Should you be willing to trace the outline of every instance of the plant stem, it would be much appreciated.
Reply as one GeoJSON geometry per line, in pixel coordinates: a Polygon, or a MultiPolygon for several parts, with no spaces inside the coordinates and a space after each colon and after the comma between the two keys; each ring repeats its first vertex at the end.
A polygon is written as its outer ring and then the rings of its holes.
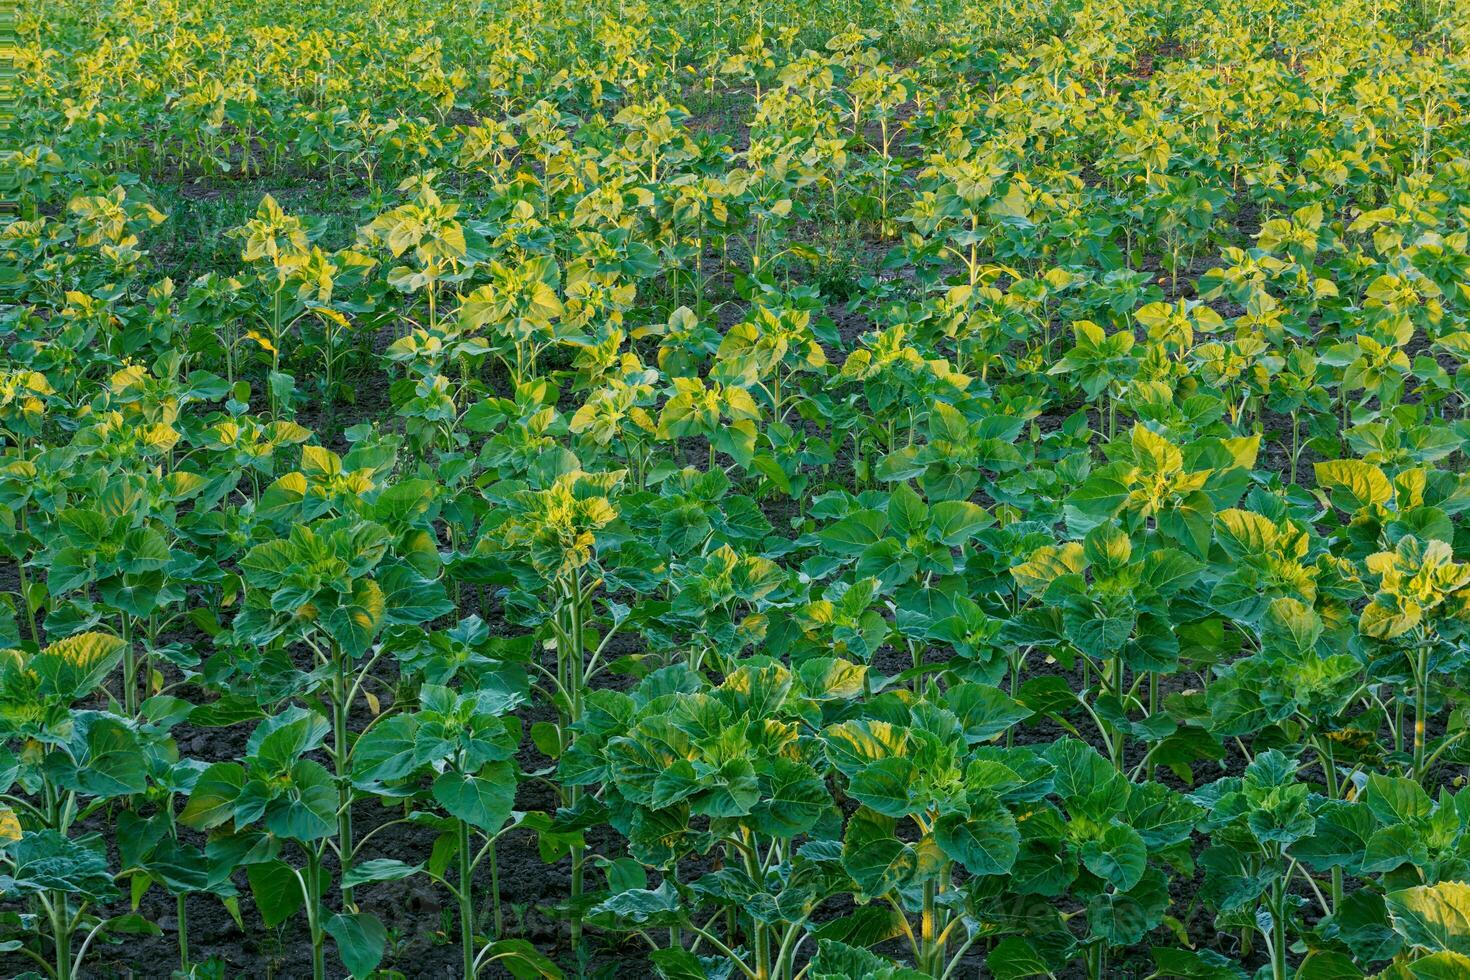
{"type": "Polygon", "coordinates": [[[1272,974],[1274,980],[1286,980],[1287,974],[1286,945],[1286,933],[1284,917],[1285,895],[1285,878],[1278,877],[1271,885],[1272,925],[1271,948],[1272,974]]]}
{"type": "MultiPolygon", "coordinates": [[[[338,792],[338,844],[342,877],[344,881],[351,866],[353,832],[351,810],[352,792],[348,776],[347,687],[344,658],[339,646],[333,643],[334,672],[332,694],[334,755],[338,792]]],[[[344,884],[341,889],[344,906],[353,904],[353,889],[344,884]]]]}
{"type": "MultiPolygon", "coordinates": [[[[1124,678],[1124,668],[1121,656],[1117,655],[1111,659],[1109,683],[1115,695],[1119,701],[1120,710],[1126,711],[1123,702],[1125,694],[1123,686],[1124,678]]],[[[1125,733],[1120,729],[1115,727],[1112,749],[1114,767],[1121,773],[1124,768],[1125,748],[1126,738],[1125,733]]]]}
{"type": "Polygon", "coordinates": [[[177,896],[178,944],[179,948],[181,971],[187,975],[190,968],[190,963],[188,937],[188,922],[187,917],[186,894],[182,893],[177,896]]]}
{"type": "Polygon", "coordinates": [[[324,947],[325,943],[324,929],[321,920],[321,893],[320,856],[315,850],[308,849],[307,865],[305,878],[306,892],[306,906],[312,946],[313,966],[313,980],[326,980],[324,947]]]}
{"type": "MultiPolygon", "coordinates": [[[[28,577],[26,571],[26,563],[23,555],[17,555],[16,559],[20,596],[27,620],[30,638],[39,649],[41,642],[41,638],[38,627],[35,611],[30,601],[28,577]]],[[[27,508],[22,507],[19,517],[19,526],[22,537],[26,534],[27,524],[27,508]]]]}
{"type": "Polygon", "coordinates": [[[936,911],[935,906],[936,892],[934,880],[930,879],[924,886],[920,936],[922,947],[920,961],[920,969],[935,976],[936,966],[942,966],[943,958],[942,949],[936,940],[936,911]]]}
{"type": "MultiPolygon", "coordinates": [[[[669,947],[675,949],[682,947],[682,932],[678,923],[676,922],[669,927],[668,937],[669,947]]],[[[677,862],[674,862],[669,869],[669,876],[670,880],[676,883],[678,882],[678,867],[677,862]]]]}
{"type": "Polygon", "coordinates": [[[475,976],[474,917],[472,894],[472,868],[469,827],[465,820],[458,820],[458,871],[459,911],[464,979],[471,980],[475,976]]]}
{"type": "MultiPolygon", "coordinates": [[[[579,718],[584,684],[585,658],[583,630],[583,599],[580,573],[575,573],[570,582],[569,634],[570,648],[567,652],[570,684],[568,688],[570,720],[574,724],[579,718]]],[[[571,924],[571,939],[574,950],[580,948],[582,929],[580,913],[574,909],[583,892],[585,847],[574,844],[571,849],[571,874],[570,891],[574,908],[571,924]]],[[[570,787],[569,803],[574,806],[579,796],[579,787],[570,787]]]]}
{"type": "Polygon", "coordinates": [[[1415,651],[1414,671],[1415,675],[1415,708],[1413,750],[1413,772],[1415,780],[1422,780],[1424,776],[1425,734],[1425,727],[1427,704],[1427,683],[1429,646],[1426,642],[1420,644],[1415,651]]]}
{"type": "Polygon", "coordinates": [[[493,841],[488,845],[487,854],[491,876],[493,933],[492,940],[498,940],[504,933],[503,913],[500,893],[498,867],[495,843],[493,841]]]}
{"type": "Polygon", "coordinates": [[[137,658],[133,643],[131,617],[124,613],[122,617],[122,631],[124,643],[123,656],[123,699],[125,716],[131,720],[137,717],[137,679],[138,667],[137,658]]]}
{"type": "Polygon", "coordinates": [[[1298,462],[1300,451],[1300,420],[1298,412],[1293,411],[1292,416],[1292,451],[1290,465],[1290,483],[1295,486],[1297,482],[1298,462]]]}
{"type": "Polygon", "coordinates": [[[52,892],[49,917],[51,921],[55,950],[56,980],[68,980],[72,977],[71,964],[71,940],[69,924],[67,920],[67,897],[65,892],[52,892]]]}
{"type": "MultiPolygon", "coordinates": [[[[1320,738],[1317,742],[1329,798],[1335,800],[1339,798],[1338,776],[1335,765],[1335,760],[1330,740],[1320,738]]],[[[1342,900],[1343,876],[1342,868],[1338,866],[1331,869],[1331,889],[1330,893],[1332,912],[1335,914],[1342,900]]]]}

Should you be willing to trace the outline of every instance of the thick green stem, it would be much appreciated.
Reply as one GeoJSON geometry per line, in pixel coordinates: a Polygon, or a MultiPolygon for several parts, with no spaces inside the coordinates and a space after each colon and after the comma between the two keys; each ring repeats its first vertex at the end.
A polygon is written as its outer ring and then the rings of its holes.
{"type": "Polygon", "coordinates": [[[1271,952],[1273,980],[1286,980],[1288,973],[1286,956],[1285,899],[1285,878],[1278,878],[1271,886],[1272,922],[1271,952]]]}
{"type": "Polygon", "coordinates": [[[1292,450],[1290,464],[1290,482],[1293,486],[1297,483],[1298,463],[1300,452],[1300,420],[1299,413],[1292,412],[1292,450]]]}
{"type": "Polygon", "coordinates": [[[178,942],[181,970],[186,976],[189,972],[190,964],[186,894],[182,893],[177,896],[177,916],[178,942]]]}
{"type": "Polygon", "coordinates": [[[770,962],[770,952],[766,934],[767,928],[763,923],[756,923],[753,932],[753,944],[755,952],[755,971],[757,980],[767,980],[771,977],[770,962]]]}
{"type": "MultiPolygon", "coordinates": [[[[1336,801],[1339,797],[1339,784],[1331,742],[1325,738],[1320,738],[1317,743],[1324,773],[1326,787],[1329,798],[1336,801]]],[[[1334,914],[1339,907],[1342,899],[1343,879],[1342,867],[1334,867],[1331,872],[1331,910],[1334,914]]]]}
{"type": "Polygon", "coordinates": [[[468,823],[458,820],[458,896],[464,980],[471,980],[475,976],[474,911],[472,897],[472,860],[470,850],[471,843],[468,823]]]}
{"type": "Polygon", "coordinates": [[[51,896],[50,911],[50,919],[55,949],[56,980],[70,980],[73,975],[71,967],[71,944],[70,925],[68,918],[67,896],[65,892],[53,892],[51,896]]]}
{"type": "Polygon", "coordinates": [[[1421,781],[1425,775],[1425,728],[1427,709],[1429,645],[1423,642],[1416,648],[1414,668],[1415,676],[1415,707],[1413,749],[1414,778],[1421,781]]]}
{"type": "Polygon", "coordinates": [[[322,910],[321,901],[322,884],[321,879],[320,856],[313,850],[309,850],[305,879],[306,892],[305,896],[312,949],[313,963],[313,980],[326,980],[325,959],[325,940],[324,925],[321,921],[322,910]]]}
{"type": "MultiPolygon", "coordinates": [[[[573,724],[579,720],[585,681],[584,674],[586,668],[583,631],[583,600],[580,573],[571,580],[569,619],[569,649],[567,653],[570,683],[568,688],[570,716],[569,720],[573,724]]],[[[585,846],[573,845],[571,849],[571,897],[574,909],[583,892],[585,846]]],[[[580,912],[572,911],[571,938],[574,949],[580,948],[582,929],[580,912]]],[[[569,802],[574,805],[579,797],[579,787],[570,787],[569,802]]]]}
{"type": "MultiPolygon", "coordinates": [[[[1021,661],[1019,654],[1015,654],[1010,657],[1009,670],[1009,689],[1010,697],[1014,700],[1018,696],[1021,661]]],[[[1005,743],[1007,748],[1013,747],[1014,741],[1014,726],[1008,726],[1006,733],[1006,739],[1005,743]]]]}
{"type": "MultiPolygon", "coordinates": [[[[1124,668],[1121,656],[1114,656],[1111,661],[1109,673],[1109,680],[1113,693],[1118,699],[1120,708],[1126,712],[1126,706],[1122,705],[1125,696],[1124,685],[1124,668]]],[[[1126,736],[1123,730],[1115,727],[1113,732],[1112,747],[1112,752],[1114,767],[1120,772],[1124,771],[1125,759],[1126,736]]]]}
{"type": "Polygon", "coordinates": [[[138,702],[138,663],[133,641],[131,619],[126,613],[122,615],[122,630],[124,643],[123,654],[123,699],[125,716],[130,719],[136,718],[138,702]]]}
{"type": "MultiPolygon", "coordinates": [[[[682,947],[682,931],[678,923],[676,922],[669,927],[668,938],[669,948],[676,949],[682,947]]],[[[668,874],[671,881],[677,883],[678,881],[678,870],[677,861],[670,866],[668,874]]]]}
{"type": "MultiPolygon", "coordinates": [[[[40,648],[41,642],[35,611],[30,600],[30,591],[26,569],[26,563],[23,555],[16,555],[18,582],[21,602],[26,616],[30,639],[40,648]]],[[[27,529],[27,509],[22,507],[19,517],[19,529],[23,538],[27,529]]]]}
{"type": "Polygon", "coordinates": [[[924,884],[920,929],[921,951],[919,968],[934,977],[936,965],[942,964],[943,958],[942,946],[937,942],[936,915],[936,889],[932,879],[924,884]]]}
{"type": "MultiPolygon", "coordinates": [[[[338,844],[342,879],[344,883],[351,865],[353,833],[351,812],[352,792],[348,774],[347,687],[345,665],[342,651],[334,646],[333,655],[335,668],[332,711],[333,719],[334,761],[338,791],[338,844]]],[[[353,889],[345,884],[341,888],[344,905],[350,906],[353,902],[353,889]]]]}
{"type": "Polygon", "coordinates": [[[488,847],[487,854],[491,876],[493,933],[492,940],[499,940],[504,933],[503,911],[500,894],[498,866],[495,843],[491,842],[488,847]]]}
{"type": "Polygon", "coordinates": [[[1393,728],[1394,750],[1396,754],[1403,751],[1404,700],[1397,696],[1394,700],[1394,719],[1393,728]]]}

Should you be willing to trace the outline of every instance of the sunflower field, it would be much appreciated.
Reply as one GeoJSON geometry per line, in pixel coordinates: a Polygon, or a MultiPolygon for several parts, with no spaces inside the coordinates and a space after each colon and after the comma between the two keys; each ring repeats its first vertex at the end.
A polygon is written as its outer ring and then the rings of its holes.
{"type": "Polygon", "coordinates": [[[467,0],[11,0],[0,13],[0,974],[17,977],[794,980],[1465,980],[1470,977],[1470,0],[467,0]]]}

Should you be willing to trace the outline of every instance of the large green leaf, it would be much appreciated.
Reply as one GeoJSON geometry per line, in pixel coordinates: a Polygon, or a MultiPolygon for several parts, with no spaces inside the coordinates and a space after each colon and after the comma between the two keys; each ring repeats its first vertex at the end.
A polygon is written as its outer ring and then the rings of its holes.
{"type": "Polygon", "coordinates": [[[518,980],[562,980],[563,974],[559,967],[549,958],[525,939],[501,939],[490,944],[481,952],[486,964],[493,963],[503,968],[518,980]]]}
{"type": "Polygon", "coordinates": [[[1128,800],[1129,785],[1126,779],[1094,749],[1077,739],[1063,739],[1049,746],[1044,757],[1055,767],[1054,790],[1071,815],[1100,820],[1122,811],[1128,800]]]}
{"type": "Polygon", "coordinates": [[[180,815],[180,822],[197,830],[209,830],[233,818],[236,800],[245,782],[245,771],[239,764],[222,762],[214,764],[200,774],[180,815]]]}
{"type": "Polygon", "coordinates": [[[1408,944],[1431,953],[1445,951],[1470,956],[1470,884],[1459,882],[1442,882],[1434,885],[1417,886],[1388,893],[1385,898],[1392,925],[1408,944]]]}
{"type": "Polygon", "coordinates": [[[893,757],[874,761],[851,776],[848,792],[855,799],[876,811],[890,817],[901,817],[908,813],[912,805],[910,789],[915,780],[914,764],[904,757],[893,757]]]}
{"type": "Polygon", "coordinates": [[[283,861],[273,860],[249,865],[246,869],[252,895],[265,925],[271,929],[288,920],[305,903],[301,880],[293,869],[283,861]]]}
{"type": "Polygon", "coordinates": [[[1032,711],[993,686],[973,683],[961,683],[953,686],[944,694],[943,704],[957,716],[963,728],[966,740],[972,743],[982,742],[1003,733],[1014,724],[1029,717],[1032,711]]]}
{"type": "Polygon", "coordinates": [[[1141,879],[1146,868],[1148,853],[1144,840],[1136,830],[1126,825],[1114,823],[1103,827],[1098,835],[1083,841],[1078,853],[1089,871],[1105,880],[1119,891],[1128,891],[1141,879]]]}
{"type": "Polygon", "coordinates": [[[117,892],[109,870],[105,844],[97,834],[70,839],[52,828],[24,835],[9,847],[9,857],[13,865],[10,875],[0,874],[0,894],[22,896],[48,891],[71,892],[93,900],[112,898],[117,892]]]}
{"type": "Polygon", "coordinates": [[[103,799],[107,799],[145,792],[148,784],[147,764],[142,745],[135,731],[121,719],[96,712],[78,712],[73,715],[74,730],[69,753],[54,752],[47,756],[47,772],[60,788],[103,799]]]}
{"type": "Polygon", "coordinates": [[[514,767],[509,762],[494,762],[487,765],[477,774],[467,774],[452,770],[446,771],[435,780],[432,791],[435,800],[452,816],[488,833],[496,833],[508,821],[515,802],[516,782],[514,767]]]}
{"type": "Polygon", "coordinates": [[[396,715],[381,720],[357,740],[352,749],[352,781],[364,788],[375,788],[378,784],[391,782],[405,778],[419,768],[421,764],[416,748],[416,735],[419,728],[419,719],[412,715],[396,715]]]}
{"type": "Polygon", "coordinates": [[[305,842],[317,840],[334,832],[337,824],[338,793],[334,778],[324,766],[310,759],[302,759],[290,768],[288,784],[282,795],[268,806],[265,822],[266,829],[277,836],[305,842]]]}
{"type": "Polygon", "coordinates": [[[1128,946],[1140,942],[1145,935],[1160,924],[1169,904],[1168,883],[1163,874],[1155,869],[1147,869],[1137,884],[1128,891],[1099,893],[1088,903],[1087,918],[1093,933],[1114,946],[1128,946]]]}
{"type": "Polygon", "coordinates": [[[72,636],[51,644],[32,657],[28,665],[40,679],[39,693],[70,702],[89,694],[109,675],[121,659],[126,645],[122,639],[105,633],[89,632],[72,636]]]}
{"type": "Polygon", "coordinates": [[[935,841],[946,856],[962,865],[973,875],[1001,875],[1010,872],[1019,852],[1020,836],[1014,817],[1000,802],[992,799],[978,806],[967,816],[957,813],[943,814],[935,824],[934,833],[935,841]]]}
{"type": "Polygon", "coordinates": [[[895,820],[865,807],[859,809],[849,819],[844,838],[842,852],[843,866],[863,891],[869,896],[879,896],[905,884],[917,871],[918,859],[913,847],[897,837],[895,820]]]}
{"type": "Polygon", "coordinates": [[[333,937],[340,960],[355,980],[363,980],[372,974],[382,960],[387,936],[386,929],[378,918],[370,913],[339,913],[332,916],[325,925],[325,931],[333,937]]]}

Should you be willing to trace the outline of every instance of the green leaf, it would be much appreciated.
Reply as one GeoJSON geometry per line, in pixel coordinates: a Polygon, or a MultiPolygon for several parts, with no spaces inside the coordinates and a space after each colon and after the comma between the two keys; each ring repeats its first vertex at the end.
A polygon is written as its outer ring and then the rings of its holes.
{"type": "Polygon", "coordinates": [[[960,863],[973,875],[1001,875],[1010,872],[1019,852],[1020,834],[1013,816],[999,801],[991,800],[978,807],[967,817],[957,813],[943,814],[937,822],[934,831],[935,841],[946,856],[960,863]]]}
{"type": "Polygon", "coordinates": [[[1298,655],[1312,651],[1323,632],[1323,625],[1319,615],[1310,607],[1292,598],[1278,598],[1272,602],[1268,608],[1263,626],[1262,637],[1263,643],[1268,651],[1298,655]]]}
{"type": "Polygon", "coordinates": [[[1344,943],[1358,962],[1369,963],[1391,958],[1402,948],[1403,940],[1391,927],[1385,901],[1381,895],[1363,888],[1345,894],[1333,914],[1324,924],[1324,936],[1344,943]]]}
{"type": "Polygon", "coordinates": [[[1176,978],[1180,980],[1245,980],[1247,974],[1238,964],[1214,950],[1201,950],[1195,951],[1173,947],[1153,947],[1151,953],[1158,969],[1156,976],[1163,978],[1176,978]]]}
{"type": "Polygon", "coordinates": [[[264,716],[264,712],[253,698],[242,695],[226,693],[214,702],[198,705],[190,711],[188,719],[191,723],[203,727],[224,727],[242,722],[258,720],[264,716]]]}
{"type": "Polygon", "coordinates": [[[382,922],[372,913],[337,913],[326,922],[325,930],[335,941],[339,958],[355,980],[365,980],[376,968],[383,958],[387,934],[382,922]]]}
{"type": "Polygon", "coordinates": [[[906,483],[900,483],[892,490],[888,500],[887,511],[888,522],[899,537],[906,538],[926,531],[929,521],[929,508],[918,494],[906,483]]]}
{"type": "Polygon", "coordinates": [[[917,870],[918,860],[912,846],[896,838],[896,821],[865,807],[857,810],[849,820],[844,836],[842,855],[843,866],[863,891],[870,896],[879,896],[905,884],[917,870]]]}
{"type": "Polygon", "coordinates": [[[95,712],[76,712],[72,714],[74,735],[69,753],[52,753],[47,756],[45,769],[58,786],[100,799],[107,799],[144,792],[149,782],[144,751],[137,734],[120,719],[95,712]]]}
{"type": "Polygon", "coordinates": [[[908,814],[911,804],[909,788],[915,781],[914,764],[902,756],[875,761],[851,776],[848,793],[856,800],[889,817],[900,817],[908,814]]]}
{"type": "Polygon", "coordinates": [[[1385,899],[1393,928],[1411,945],[1432,953],[1444,951],[1470,955],[1470,884],[1459,882],[1443,882],[1434,885],[1418,886],[1387,893],[1385,899]]]}
{"type": "Polygon", "coordinates": [[[1128,497],[1128,487],[1108,468],[1094,473],[1067,497],[1067,524],[1082,533],[1115,514],[1128,497]]]}
{"type": "Polygon", "coordinates": [[[468,775],[452,770],[444,772],[434,782],[432,792],[435,799],[449,814],[479,829],[492,834],[500,830],[509,818],[515,802],[516,780],[513,766],[507,762],[491,762],[478,775],[468,775]]]}
{"type": "Polygon", "coordinates": [[[1433,802],[1427,793],[1417,781],[1407,778],[1370,773],[1364,800],[1372,814],[1383,824],[1389,824],[1413,822],[1429,816],[1434,810],[1433,802]]]}
{"type": "Polygon", "coordinates": [[[1163,915],[1169,904],[1167,879],[1158,870],[1149,868],[1134,888],[1125,892],[1103,892],[1094,896],[1087,906],[1088,922],[1094,934],[1113,946],[1127,946],[1140,942],[1146,934],[1162,922],[1163,915]]]}
{"type": "Polygon", "coordinates": [[[859,556],[869,547],[882,539],[886,524],[885,517],[876,511],[866,510],[853,513],[831,524],[817,534],[827,550],[834,554],[851,557],[859,556]]]}
{"type": "Polygon", "coordinates": [[[1055,767],[1054,792],[1061,798],[1070,814],[1097,820],[1105,819],[1123,810],[1127,803],[1129,787],[1126,779],[1094,749],[1077,739],[1067,738],[1054,743],[1045,751],[1045,758],[1055,767]]]}
{"type": "Polygon", "coordinates": [[[753,766],[747,759],[739,758],[727,761],[716,770],[702,777],[700,792],[691,802],[691,812],[697,815],[716,817],[735,817],[747,815],[759,799],[759,786],[753,766]]]}
{"type": "Polygon", "coordinates": [[[301,883],[295,871],[283,861],[274,860],[248,865],[246,871],[252,894],[263,921],[268,928],[274,928],[289,919],[305,903],[301,883]]]}
{"type": "Polygon", "coordinates": [[[196,781],[186,805],[179,818],[180,822],[197,830],[209,830],[231,819],[234,813],[234,805],[245,782],[245,771],[239,764],[225,762],[212,765],[202,773],[196,781]]]}
{"type": "Polygon", "coordinates": [[[903,729],[887,722],[854,720],[831,726],[823,731],[822,736],[829,759],[837,769],[851,776],[873,761],[903,754],[906,750],[907,733],[903,729]]]}
{"type": "Polygon", "coordinates": [[[423,870],[423,863],[411,865],[401,861],[390,859],[375,859],[356,863],[342,876],[342,887],[347,888],[371,883],[403,880],[423,870]]]}
{"type": "Polygon", "coordinates": [[[1341,509],[1351,513],[1372,505],[1386,506],[1393,498],[1392,486],[1382,470],[1374,465],[1358,459],[1320,461],[1314,465],[1317,485],[1329,491],[1333,503],[1341,509]]]}
{"type": "Polygon", "coordinates": [[[1084,841],[1079,852],[1084,863],[1091,872],[1107,881],[1120,891],[1129,891],[1142,877],[1147,865],[1148,852],[1144,841],[1139,833],[1131,827],[1115,823],[1103,827],[1098,837],[1084,841]]]}
{"type": "Polygon", "coordinates": [[[667,808],[700,792],[703,787],[701,780],[692,763],[686,759],[677,759],[656,775],[653,784],[650,805],[658,809],[667,808]]]}
{"type": "Polygon", "coordinates": [[[825,781],[811,767],[778,756],[762,763],[756,770],[760,783],[760,800],[751,809],[752,820],[759,832],[774,837],[789,838],[810,831],[832,803],[825,781]]]}
{"type": "Polygon", "coordinates": [[[1017,936],[1003,938],[987,955],[985,962],[994,980],[1023,980],[1027,977],[1052,975],[1051,968],[1024,938],[1017,936]]]}
{"type": "Polygon", "coordinates": [[[1164,548],[1148,553],[1143,562],[1143,580],[1156,592],[1165,597],[1169,597],[1190,586],[1201,575],[1205,566],[1193,557],[1174,549],[1164,548]]]}
{"type": "Polygon", "coordinates": [[[354,783],[370,789],[374,784],[400,780],[414,772],[421,764],[416,752],[416,737],[420,721],[413,715],[395,715],[379,722],[356,742],[352,751],[352,778],[354,783]]]}
{"type": "Polygon", "coordinates": [[[490,944],[481,951],[486,963],[495,963],[502,967],[518,980],[562,980],[563,974],[553,961],[534,947],[529,941],[522,939],[502,939],[490,944]]]}
{"type": "Polygon", "coordinates": [[[51,696],[70,702],[89,694],[109,675],[120,661],[126,644],[119,637],[97,632],[89,632],[72,636],[51,644],[31,658],[28,666],[39,677],[39,693],[44,696],[51,696]]]}
{"type": "Polygon", "coordinates": [[[385,596],[378,584],[370,579],[359,579],[353,583],[353,593],[339,605],[329,611],[323,619],[323,625],[349,655],[355,658],[364,655],[385,621],[387,610],[385,596]]]}
{"type": "Polygon", "coordinates": [[[1333,867],[1341,867],[1353,873],[1357,870],[1363,858],[1367,842],[1373,834],[1377,825],[1367,806],[1361,802],[1325,801],[1315,811],[1316,822],[1312,835],[1296,842],[1292,847],[1292,854],[1314,870],[1325,871],[1333,867]]]}
{"type": "Polygon", "coordinates": [[[651,926],[676,924],[682,921],[684,904],[676,889],[670,881],[666,880],[656,889],[630,889],[611,896],[598,905],[589,913],[588,917],[622,925],[651,926]]]}
{"type": "Polygon", "coordinates": [[[826,921],[811,931],[811,936],[818,941],[829,939],[860,947],[872,946],[903,934],[905,925],[901,912],[886,904],[871,904],[857,907],[851,914],[826,921]]]}
{"type": "Polygon", "coordinates": [[[953,685],[943,696],[943,705],[957,716],[963,728],[966,740],[972,744],[989,740],[1004,732],[1016,723],[1031,716],[1032,711],[991,685],[967,683],[953,685]]]}
{"type": "Polygon", "coordinates": [[[648,954],[649,961],[662,980],[707,980],[708,973],[697,955],[681,947],[655,949],[648,954]]]}
{"type": "Polygon", "coordinates": [[[338,796],[334,778],[324,766],[312,760],[303,759],[296,762],[289,771],[289,788],[285,794],[271,803],[266,810],[265,826],[272,834],[304,842],[317,840],[335,831],[338,796]]]}
{"type": "Polygon", "coordinates": [[[929,975],[898,966],[891,961],[873,952],[830,939],[819,940],[817,954],[811,961],[808,975],[814,980],[856,980],[925,980],[929,975]]]}
{"type": "Polygon", "coordinates": [[[99,835],[93,834],[78,838],[67,838],[55,830],[49,829],[26,834],[10,845],[8,857],[14,866],[9,876],[0,875],[0,892],[15,896],[25,896],[47,891],[61,891],[80,895],[93,900],[108,899],[117,894],[108,865],[105,846],[99,835]]]}
{"type": "Polygon", "coordinates": [[[995,520],[992,515],[982,507],[969,501],[952,500],[938,502],[932,508],[929,535],[948,547],[959,547],[995,520]]]}
{"type": "Polygon", "coordinates": [[[1470,957],[1461,953],[1449,951],[1441,951],[1411,962],[1406,966],[1415,980],[1463,980],[1470,975],[1470,957]]]}
{"type": "Polygon", "coordinates": [[[1126,532],[1116,523],[1108,523],[1099,525],[1088,532],[1084,539],[1084,556],[1088,563],[1105,575],[1113,575],[1127,566],[1132,554],[1132,544],[1126,532]]]}

